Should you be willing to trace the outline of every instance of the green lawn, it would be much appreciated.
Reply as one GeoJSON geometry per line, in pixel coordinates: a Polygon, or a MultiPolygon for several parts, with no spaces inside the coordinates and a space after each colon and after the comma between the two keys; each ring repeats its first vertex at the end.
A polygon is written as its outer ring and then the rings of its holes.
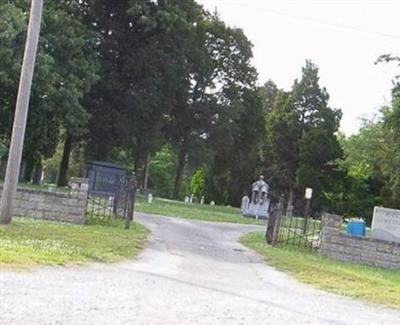
{"type": "Polygon", "coordinates": [[[274,247],[265,244],[265,240],[262,233],[251,233],[244,236],[240,241],[246,246],[258,252],[265,258],[266,262],[280,270],[287,272],[302,282],[310,284],[327,291],[345,296],[357,298],[364,300],[368,302],[380,304],[395,308],[400,308],[400,271],[393,271],[353,264],[349,264],[336,261],[321,257],[317,252],[312,252],[288,246],[274,247]]]}
{"type": "Polygon", "coordinates": [[[118,221],[102,225],[97,224],[85,225],[74,225],[62,223],[41,221],[19,218],[15,218],[10,225],[0,226],[0,263],[1,267],[26,268],[40,264],[53,265],[83,264],[89,262],[114,262],[135,257],[145,245],[148,232],[144,227],[138,224],[133,224],[130,230],[125,230],[122,222],[118,221]]]}
{"type": "Polygon", "coordinates": [[[165,199],[155,198],[152,204],[149,204],[145,198],[138,196],[136,202],[135,211],[165,216],[169,216],[188,219],[192,219],[206,221],[222,222],[265,225],[266,221],[243,217],[240,213],[240,210],[237,208],[221,206],[215,206],[195,204],[190,204],[182,202],[165,199]]]}

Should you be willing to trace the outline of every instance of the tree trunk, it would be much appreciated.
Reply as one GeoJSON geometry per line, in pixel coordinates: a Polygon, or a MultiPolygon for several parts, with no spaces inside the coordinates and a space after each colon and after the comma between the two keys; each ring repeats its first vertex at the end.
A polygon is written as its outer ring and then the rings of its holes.
{"type": "Polygon", "coordinates": [[[183,143],[180,149],[178,160],[178,164],[177,169],[174,186],[173,197],[175,199],[179,199],[180,192],[180,188],[184,169],[185,168],[186,156],[186,145],[187,144],[183,143]]]}
{"type": "Polygon", "coordinates": [[[19,182],[23,182],[24,181],[26,177],[25,177],[26,175],[27,163],[26,159],[22,159],[20,166],[19,174],[19,178],[18,180],[19,182]]]}
{"type": "Polygon", "coordinates": [[[140,157],[137,153],[134,158],[134,172],[137,176],[138,174],[139,170],[140,158],[140,157]]]}
{"type": "Polygon", "coordinates": [[[25,169],[23,173],[21,169],[21,179],[25,182],[31,182],[32,180],[32,176],[35,166],[35,161],[32,157],[28,157],[25,161],[25,169]]]}
{"type": "Polygon", "coordinates": [[[286,210],[286,214],[289,215],[289,211],[292,209],[294,196],[294,191],[292,187],[290,187],[289,190],[288,201],[286,210]]]}
{"type": "Polygon", "coordinates": [[[149,168],[150,169],[151,156],[150,153],[148,153],[144,162],[143,179],[143,190],[147,190],[148,188],[149,168]]]}
{"type": "Polygon", "coordinates": [[[6,170],[7,160],[1,160],[0,163],[0,179],[4,179],[5,178],[6,170]]]}
{"type": "Polygon", "coordinates": [[[69,164],[70,156],[72,148],[72,141],[71,137],[68,133],[67,135],[64,144],[62,159],[60,165],[58,177],[57,182],[57,186],[63,187],[68,185],[68,182],[67,177],[69,164]]]}
{"type": "Polygon", "coordinates": [[[33,183],[36,184],[41,184],[41,181],[43,169],[43,165],[41,159],[36,163],[33,176],[33,183]]]}

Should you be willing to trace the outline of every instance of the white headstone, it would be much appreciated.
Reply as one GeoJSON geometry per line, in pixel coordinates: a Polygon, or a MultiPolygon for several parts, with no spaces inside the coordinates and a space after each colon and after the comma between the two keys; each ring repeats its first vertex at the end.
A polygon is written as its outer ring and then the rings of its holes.
{"type": "Polygon", "coordinates": [[[189,203],[189,197],[187,196],[185,196],[184,201],[184,203],[189,203]]]}
{"type": "Polygon", "coordinates": [[[152,204],[153,200],[153,196],[150,192],[148,195],[148,203],[151,204],[152,204]]]}
{"type": "Polygon", "coordinates": [[[200,202],[201,205],[203,205],[205,200],[205,198],[206,197],[202,196],[200,202]]]}
{"type": "Polygon", "coordinates": [[[189,203],[193,203],[193,201],[194,197],[192,193],[189,200],[189,203]]]}
{"type": "Polygon", "coordinates": [[[244,213],[248,210],[249,204],[249,202],[250,200],[248,196],[244,196],[243,198],[242,196],[241,205],[241,212],[244,213]]]}
{"type": "Polygon", "coordinates": [[[400,210],[390,209],[379,207],[375,207],[373,216],[372,225],[372,230],[371,237],[377,239],[388,241],[400,242],[400,210]]]}
{"type": "Polygon", "coordinates": [[[215,202],[213,201],[211,201],[210,204],[211,206],[215,206],[215,202]]]}

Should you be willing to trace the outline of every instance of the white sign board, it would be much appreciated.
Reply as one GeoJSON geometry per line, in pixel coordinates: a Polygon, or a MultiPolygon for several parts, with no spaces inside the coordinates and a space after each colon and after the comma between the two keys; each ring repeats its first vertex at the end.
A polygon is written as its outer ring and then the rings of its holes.
{"type": "Polygon", "coordinates": [[[305,193],[305,198],[309,200],[310,199],[312,198],[313,189],[311,188],[306,188],[305,193]]]}
{"type": "Polygon", "coordinates": [[[371,237],[377,239],[388,241],[400,242],[400,210],[390,209],[379,207],[375,207],[373,216],[372,225],[372,232],[371,237]]]}

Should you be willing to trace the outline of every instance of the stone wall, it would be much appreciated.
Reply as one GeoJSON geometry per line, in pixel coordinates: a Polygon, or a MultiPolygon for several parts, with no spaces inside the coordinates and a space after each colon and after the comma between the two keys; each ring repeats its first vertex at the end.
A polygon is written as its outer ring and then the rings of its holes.
{"type": "Polygon", "coordinates": [[[320,249],[320,255],[346,262],[352,262],[390,269],[400,269],[400,243],[391,242],[363,237],[350,236],[342,231],[342,223],[343,221],[341,216],[326,214],[323,218],[323,228],[322,239],[320,249]]]}
{"type": "MultiPolygon", "coordinates": [[[[85,221],[85,216],[87,200],[87,189],[85,186],[81,187],[82,180],[75,181],[73,179],[71,183],[72,187],[71,192],[54,192],[38,189],[18,188],[14,208],[14,216],[23,217],[28,217],[36,219],[59,221],[79,224],[83,224],[85,221]]],[[[2,187],[0,184],[0,198],[2,191],[2,187]]]]}

